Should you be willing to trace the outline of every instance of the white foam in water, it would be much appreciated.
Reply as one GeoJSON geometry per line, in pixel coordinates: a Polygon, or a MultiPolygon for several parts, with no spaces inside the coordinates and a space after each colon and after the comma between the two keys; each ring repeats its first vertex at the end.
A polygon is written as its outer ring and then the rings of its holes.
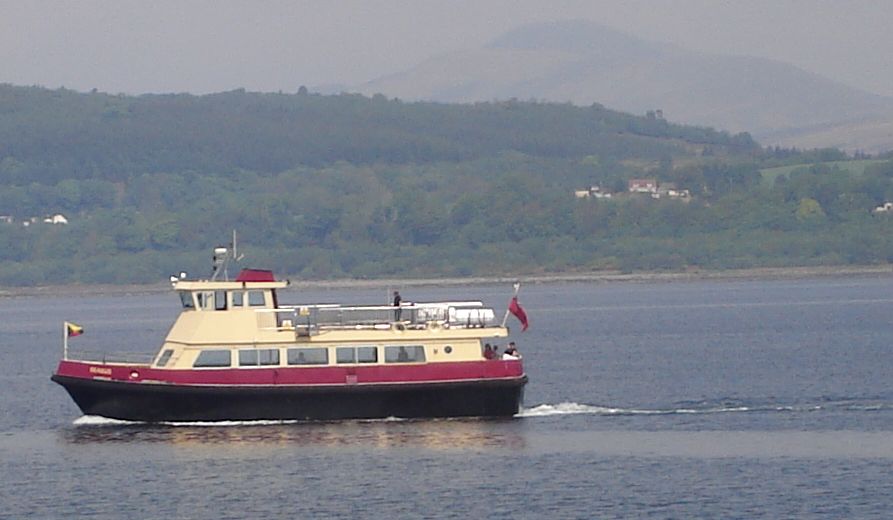
{"type": "MultiPolygon", "coordinates": [[[[305,421],[297,420],[248,420],[244,421],[230,420],[223,420],[221,421],[202,421],[172,422],[164,421],[152,424],[177,427],[233,427],[256,426],[270,426],[296,424],[305,421]]],[[[114,426],[148,424],[144,422],[136,421],[121,420],[92,415],[85,415],[74,420],[73,424],[77,426],[114,426]]],[[[360,422],[399,422],[406,421],[406,419],[392,416],[380,419],[369,419],[363,420],[360,422]]]]}
{"type": "Polygon", "coordinates": [[[140,424],[139,422],[115,419],[92,415],[84,415],[74,420],[73,424],[77,426],[108,426],[117,425],[140,424]]]}
{"type": "MultiPolygon", "coordinates": [[[[242,421],[236,420],[208,421],[168,422],[162,422],[156,423],[161,425],[172,426],[203,427],[224,427],[247,426],[272,426],[298,424],[308,422],[307,420],[293,419],[287,420],[246,420],[242,421]]],[[[376,419],[364,419],[358,421],[360,422],[402,422],[408,419],[390,416],[389,417],[376,419]]]]}
{"type": "Polygon", "coordinates": [[[732,406],[705,408],[646,409],[628,409],[589,405],[572,402],[564,402],[557,404],[544,404],[529,408],[522,409],[515,417],[523,418],[583,414],[606,415],[661,415],[684,414],[705,414],[728,413],[760,411],[808,411],[821,409],[820,406],[801,408],[790,407],[756,408],[745,406],[732,406]]]}
{"type": "MultiPolygon", "coordinates": [[[[301,421],[296,420],[253,420],[249,421],[201,421],[179,422],[158,422],[157,424],[168,426],[203,427],[222,427],[245,426],[267,426],[272,425],[293,424],[301,421]]],[[[77,426],[111,426],[130,425],[149,424],[144,422],[123,420],[108,418],[100,416],[86,415],[73,420],[73,424],[77,426]]]]}
{"type": "Polygon", "coordinates": [[[522,409],[515,417],[542,417],[560,415],[585,414],[612,414],[619,413],[620,409],[609,408],[582,404],[571,402],[564,402],[554,405],[544,404],[531,408],[522,409]]]}
{"type": "Polygon", "coordinates": [[[157,423],[167,426],[184,427],[226,427],[249,426],[263,426],[280,425],[295,424],[301,421],[296,420],[261,420],[239,421],[228,421],[199,421],[177,422],[161,422],[157,423]]]}
{"type": "Polygon", "coordinates": [[[674,413],[681,414],[702,414],[717,413],[740,412],[747,412],[752,410],[751,408],[744,406],[738,407],[721,407],[702,409],[679,409],[664,411],[661,413],[670,414],[674,413]]]}

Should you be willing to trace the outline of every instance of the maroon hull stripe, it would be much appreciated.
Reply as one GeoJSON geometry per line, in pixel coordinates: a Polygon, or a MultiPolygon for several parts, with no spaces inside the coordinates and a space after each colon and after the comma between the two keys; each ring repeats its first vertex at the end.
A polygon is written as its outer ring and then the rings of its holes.
{"type": "Polygon", "coordinates": [[[159,369],[136,365],[116,365],[64,360],[59,363],[57,375],[72,378],[140,383],[158,383],[192,385],[243,385],[254,386],[277,385],[322,385],[414,383],[517,378],[523,375],[522,361],[484,360],[480,361],[407,365],[342,366],[208,369],[189,369],[185,370],[159,369]]]}

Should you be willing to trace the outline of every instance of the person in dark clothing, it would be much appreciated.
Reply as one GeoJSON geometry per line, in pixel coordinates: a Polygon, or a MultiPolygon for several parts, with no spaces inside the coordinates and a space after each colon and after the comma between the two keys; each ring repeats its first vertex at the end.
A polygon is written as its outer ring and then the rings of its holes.
{"type": "Polygon", "coordinates": [[[484,348],[483,355],[485,359],[490,360],[495,359],[496,355],[491,347],[489,343],[487,343],[484,348]]]}
{"type": "Polygon", "coordinates": [[[508,346],[503,354],[503,359],[506,359],[505,356],[510,356],[510,358],[519,359],[521,356],[515,346],[515,342],[510,342],[508,346]]]}
{"type": "Polygon", "coordinates": [[[402,299],[398,291],[394,291],[393,307],[396,307],[394,315],[395,315],[395,321],[400,321],[402,316],[402,312],[401,305],[402,299]]]}

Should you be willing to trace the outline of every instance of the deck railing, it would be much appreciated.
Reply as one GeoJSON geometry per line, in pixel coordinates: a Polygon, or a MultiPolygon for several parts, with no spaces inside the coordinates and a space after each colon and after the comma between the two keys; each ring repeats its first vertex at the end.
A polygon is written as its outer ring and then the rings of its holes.
{"type": "Polygon", "coordinates": [[[68,360],[91,362],[104,364],[113,363],[147,365],[151,364],[155,356],[154,354],[127,352],[113,352],[97,351],[77,350],[69,349],[67,356],[68,360]]]}
{"type": "Polygon", "coordinates": [[[433,324],[455,328],[478,328],[492,326],[495,322],[495,316],[492,309],[483,307],[482,302],[447,302],[443,303],[420,303],[406,304],[399,306],[356,306],[324,305],[283,305],[276,309],[257,309],[259,313],[275,313],[277,330],[295,330],[296,335],[314,335],[321,330],[351,328],[388,329],[394,327],[410,329],[423,329],[433,324]]]}

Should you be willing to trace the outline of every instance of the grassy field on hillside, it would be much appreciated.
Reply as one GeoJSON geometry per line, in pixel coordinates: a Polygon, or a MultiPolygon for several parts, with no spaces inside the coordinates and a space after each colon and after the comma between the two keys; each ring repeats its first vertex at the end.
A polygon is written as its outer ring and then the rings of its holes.
{"type": "MultiPolygon", "coordinates": [[[[864,159],[866,160],[844,161],[832,161],[821,163],[830,167],[837,167],[847,172],[852,175],[862,175],[868,166],[881,163],[886,161],[875,159],[864,159]]],[[[777,177],[784,175],[788,175],[796,169],[815,165],[817,163],[799,164],[764,169],[760,170],[763,182],[769,186],[773,185],[777,177]]]]}

